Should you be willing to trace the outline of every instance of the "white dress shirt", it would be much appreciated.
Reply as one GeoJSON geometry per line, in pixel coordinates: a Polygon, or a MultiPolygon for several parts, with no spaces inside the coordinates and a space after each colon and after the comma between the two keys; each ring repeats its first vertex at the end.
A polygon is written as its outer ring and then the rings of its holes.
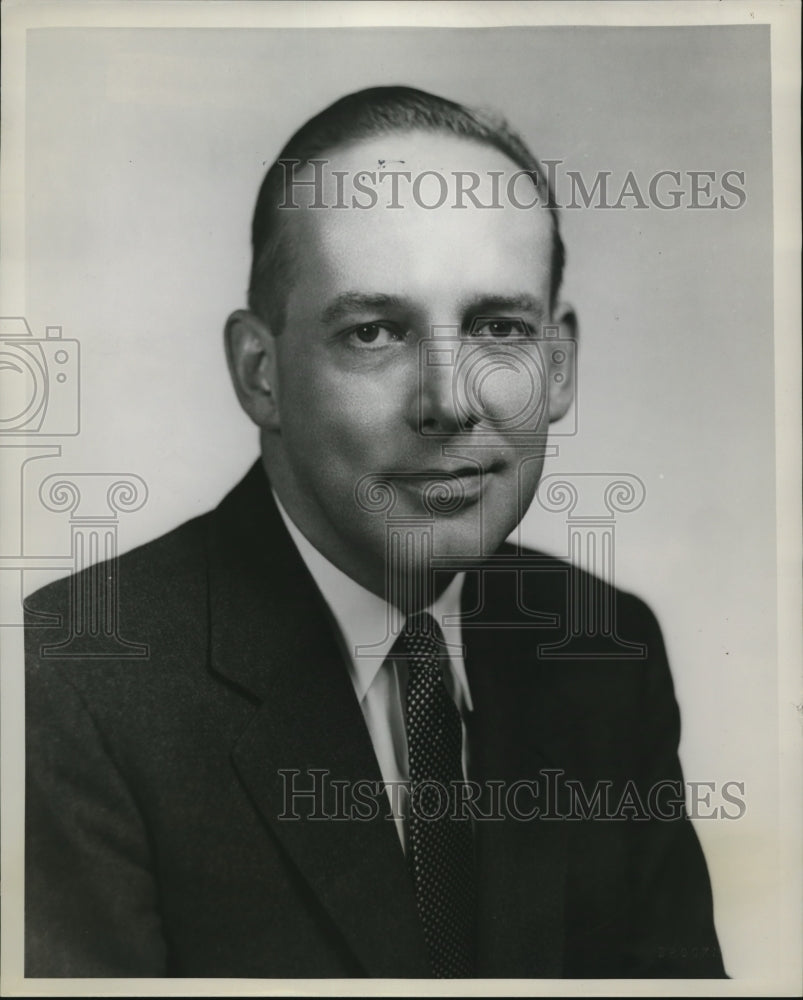
{"type": "MultiPolygon", "coordinates": [[[[326,559],[305,537],[291,519],[274,492],[276,504],[291,537],[330,609],[340,631],[340,638],[350,677],[370,735],[382,778],[385,784],[401,844],[405,848],[405,819],[409,774],[404,714],[406,666],[402,661],[387,661],[388,654],[406,620],[404,615],[393,614],[387,602],[357,583],[326,559]]],[[[460,597],[466,573],[458,573],[440,596],[426,609],[440,626],[449,649],[449,669],[444,669],[444,682],[463,719],[463,773],[467,773],[466,722],[473,708],[465,669],[460,621],[460,597]]]]}

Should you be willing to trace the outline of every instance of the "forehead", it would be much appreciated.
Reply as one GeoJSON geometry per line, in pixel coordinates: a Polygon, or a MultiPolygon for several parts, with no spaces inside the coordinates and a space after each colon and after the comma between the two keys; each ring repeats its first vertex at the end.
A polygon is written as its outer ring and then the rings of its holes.
{"type": "Polygon", "coordinates": [[[437,291],[520,291],[525,284],[535,293],[548,288],[553,224],[542,193],[502,151],[476,141],[448,135],[413,132],[370,138],[327,153],[325,165],[296,173],[298,181],[317,181],[319,185],[294,188],[297,210],[288,210],[289,233],[295,248],[296,284],[336,285],[365,290],[425,295],[437,291]]]}

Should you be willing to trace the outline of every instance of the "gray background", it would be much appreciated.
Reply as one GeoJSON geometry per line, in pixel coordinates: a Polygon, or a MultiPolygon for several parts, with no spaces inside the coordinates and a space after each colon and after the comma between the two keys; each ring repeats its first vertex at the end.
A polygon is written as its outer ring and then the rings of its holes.
{"type": "MultiPolygon", "coordinates": [[[[769,36],[768,28],[615,28],[210,30],[54,29],[30,31],[26,55],[26,315],[36,336],[52,323],[82,342],[82,432],[64,441],[63,458],[32,463],[26,484],[28,552],[69,553],[66,518],[41,512],[35,493],[41,478],[54,471],[138,473],[151,492],[144,510],[121,519],[121,546],[127,549],[214,505],[257,454],[256,432],[237,406],[225,369],[220,332],[227,313],[245,302],[250,214],[262,174],[290,133],[307,117],[347,91],[378,83],[405,83],[502,110],[542,158],[562,159],[562,170],[613,171],[613,191],[632,169],[644,188],[657,170],[744,170],[747,201],[741,210],[566,210],[561,221],[569,254],[564,294],[576,305],[581,320],[579,435],[560,439],[560,456],[545,467],[548,472],[627,472],[642,478],[648,495],[642,508],[618,521],[617,582],[649,600],[663,625],[683,715],[682,759],[688,780],[744,782],[747,813],[741,820],[697,820],[714,883],[717,925],[731,976],[770,975],[776,963],[777,731],[775,517],[769,36]]],[[[561,555],[565,545],[565,520],[533,509],[522,526],[523,540],[561,555]]],[[[25,583],[31,590],[56,573],[30,573],[25,583]]]]}

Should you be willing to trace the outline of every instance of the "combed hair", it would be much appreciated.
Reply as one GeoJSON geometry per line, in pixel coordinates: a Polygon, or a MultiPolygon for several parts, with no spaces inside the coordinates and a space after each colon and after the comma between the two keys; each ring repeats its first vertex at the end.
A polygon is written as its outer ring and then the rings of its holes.
{"type": "Polygon", "coordinates": [[[252,223],[252,260],[248,296],[249,308],[268,322],[277,334],[283,326],[287,296],[292,285],[291,270],[292,259],[278,206],[287,203],[294,172],[326,153],[355,141],[396,133],[427,131],[472,139],[496,148],[532,177],[534,184],[548,193],[547,207],[552,216],[553,228],[550,292],[550,308],[556,302],[562,279],[565,255],[554,198],[541,164],[503,118],[482,110],[474,109],[417,89],[403,86],[388,86],[363,89],[343,97],[310,119],[291,137],[269,169],[260,188],[252,223]]]}

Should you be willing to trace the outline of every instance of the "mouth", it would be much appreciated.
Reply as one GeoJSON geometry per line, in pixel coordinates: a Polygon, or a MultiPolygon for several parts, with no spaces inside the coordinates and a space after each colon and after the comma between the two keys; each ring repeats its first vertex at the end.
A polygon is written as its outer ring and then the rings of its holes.
{"type": "Polygon", "coordinates": [[[449,480],[468,481],[485,477],[501,470],[502,462],[493,462],[484,467],[474,464],[467,464],[462,466],[446,468],[426,468],[419,474],[423,478],[429,478],[433,480],[443,480],[448,482],[449,480]]]}
{"type": "Polygon", "coordinates": [[[475,464],[449,467],[437,467],[425,468],[418,472],[409,472],[399,473],[391,478],[399,480],[402,484],[418,496],[423,498],[425,506],[439,513],[450,513],[477,502],[486,488],[489,477],[502,469],[502,463],[496,462],[484,467],[475,464]]]}

